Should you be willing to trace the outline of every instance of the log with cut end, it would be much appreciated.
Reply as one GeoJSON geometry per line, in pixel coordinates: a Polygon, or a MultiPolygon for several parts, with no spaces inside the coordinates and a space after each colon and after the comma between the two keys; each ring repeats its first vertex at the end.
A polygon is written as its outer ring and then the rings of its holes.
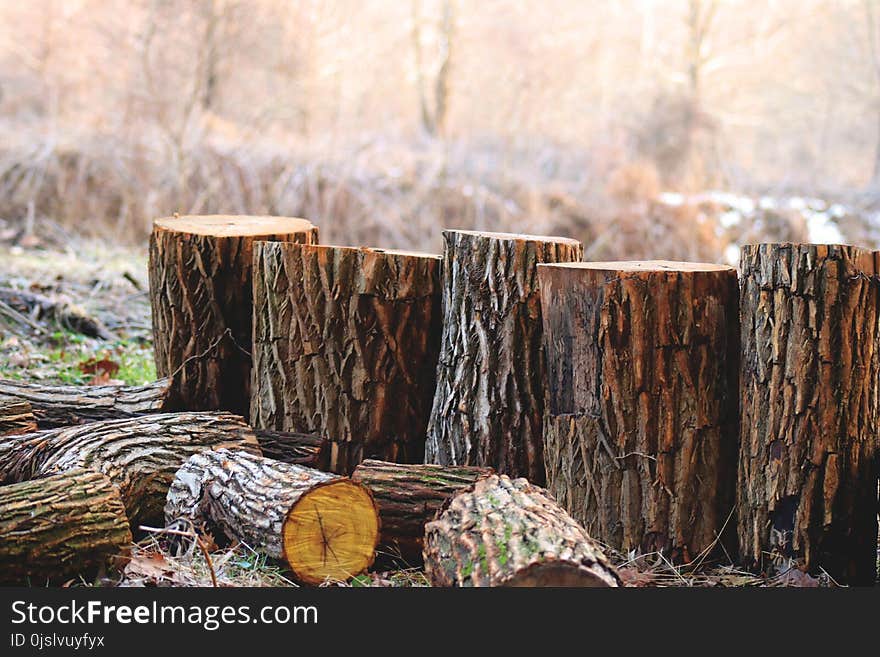
{"type": "Polygon", "coordinates": [[[254,427],[317,434],[330,440],[330,470],[347,475],[365,457],[400,462],[422,462],[424,453],[425,432],[434,391],[440,332],[440,256],[373,249],[260,242],[255,248],[254,295],[254,370],[251,415],[254,427]]]}
{"type": "Polygon", "coordinates": [[[249,409],[249,391],[251,371],[253,243],[258,240],[312,243],[318,240],[318,230],[306,220],[285,217],[235,216],[212,215],[165,218],[155,220],[150,243],[150,285],[156,367],[159,376],[173,378],[172,400],[174,410],[224,410],[247,416],[249,409]]]}
{"type": "Polygon", "coordinates": [[[357,466],[351,478],[365,485],[372,493],[379,511],[381,523],[381,535],[380,542],[383,556],[410,566],[416,566],[421,563],[426,523],[432,520],[443,504],[454,495],[473,485],[477,479],[491,475],[493,471],[489,468],[462,466],[417,465],[397,464],[375,460],[367,460],[357,466]]]}
{"type": "Polygon", "coordinates": [[[258,429],[254,431],[263,456],[283,462],[325,470],[329,461],[329,442],[318,434],[276,431],[270,430],[258,429]]]}
{"type": "Polygon", "coordinates": [[[487,466],[512,476],[524,476],[537,483],[544,482],[542,438],[545,368],[541,342],[542,328],[537,264],[581,260],[582,246],[572,239],[461,231],[444,231],[443,330],[436,389],[427,438],[426,463],[487,466]]]}
{"type": "Polygon", "coordinates": [[[284,560],[298,581],[308,584],[320,584],[326,581],[344,581],[365,571],[372,564],[379,535],[378,512],[369,491],[363,486],[347,478],[234,450],[224,450],[196,454],[179,470],[168,493],[165,509],[166,525],[182,519],[220,529],[225,535],[271,557],[284,560]]]}
{"type": "Polygon", "coordinates": [[[622,585],[619,576],[598,545],[544,490],[521,478],[512,480],[506,476],[493,475],[477,481],[472,488],[455,496],[440,516],[426,527],[424,557],[426,573],[434,586],[528,586],[616,587],[622,585]]]}
{"type": "Polygon", "coordinates": [[[3,396],[0,392],[0,436],[21,434],[35,431],[37,428],[36,420],[30,403],[25,400],[3,396]]]}
{"type": "Polygon", "coordinates": [[[736,272],[732,267],[708,264],[649,261],[540,266],[545,348],[549,365],[545,432],[545,456],[549,490],[593,537],[620,551],[662,552],[674,561],[689,562],[708,552],[734,553],[733,521],[738,433],[738,292],[736,272]]]}
{"type": "Polygon", "coordinates": [[[767,569],[792,559],[814,573],[825,570],[840,583],[874,585],[877,550],[877,511],[878,361],[878,293],[874,253],[851,246],[793,244],[763,244],[744,246],[741,253],[742,393],[741,445],[738,481],[738,526],[740,557],[745,564],[767,569]]]}
{"type": "Polygon", "coordinates": [[[0,478],[6,483],[26,481],[76,468],[82,468],[103,472],[118,486],[133,527],[161,522],[166,494],[176,472],[189,457],[200,451],[225,447],[242,447],[259,454],[259,448],[252,430],[237,415],[205,412],[158,414],[137,418],[98,422],[0,439],[0,478]]]}
{"type": "Polygon", "coordinates": [[[47,385],[7,380],[0,380],[0,395],[14,398],[30,403],[39,428],[47,429],[95,421],[133,417],[166,410],[171,380],[164,379],[141,386],[123,386],[119,385],[89,386],[47,385]]]}
{"type": "Polygon", "coordinates": [[[39,586],[62,583],[64,579],[80,576],[91,577],[112,566],[121,566],[128,554],[132,538],[124,507],[117,487],[102,473],[85,470],[72,470],[55,476],[0,487],[0,584],[29,584],[39,586]]]}

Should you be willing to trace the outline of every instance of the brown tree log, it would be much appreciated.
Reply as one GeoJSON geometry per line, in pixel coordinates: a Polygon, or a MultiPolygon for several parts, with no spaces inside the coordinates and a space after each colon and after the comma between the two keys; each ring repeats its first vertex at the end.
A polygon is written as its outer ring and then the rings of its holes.
{"type": "Polygon", "coordinates": [[[27,481],[75,468],[83,468],[105,473],[118,486],[134,530],[140,525],[161,522],[167,490],[176,472],[189,457],[204,450],[235,446],[260,453],[253,431],[239,417],[230,414],[205,412],[157,414],[138,418],[99,422],[0,439],[0,478],[6,483],[27,481]]]}
{"type": "Polygon", "coordinates": [[[425,432],[434,391],[440,329],[439,256],[372,249],[273,243],[259,243],[256,247],[254,281],[255,324],[252,423],[259,428],[319,434],[330,440],[330,470],[348,475],[362,459],[372,457],[397,462],[422,462],[424,453],[425,432]]]}
{"type": "Polygon", "coordinates": [[[39,428],[48,429],[101,420],[118,419],[166,411],[171,380],[163,379],[143,386],[80,386],[46,385],[0,379],[0,395],[14,398],[30,403],[39,428]]]}
{"type": "Polygon", "coordinates": [[[735,549],[733,517],[738,433],[738,289],[735,269],[726,266],[656,261],[641,262],[586,263],[539,266],[542,290],[545,349],[549,365],[545,446],[548,487],[555,497],[596,539],[621,551],[662,552],[679,563],[735,549]]]}
{"type": "Polygon", "coordinates": [[[36,431],[37,427],[36,421],[30,403],[24,400],[4,396],[0,395],[0,436],[15,435],[36,431]]]}
{"type": "Polygon", "coordinates": [[[118,490],[104,474],[86,470],[73,470],[43,479],[0,487],[0,582],[7,584],[31,584],[39,586],[49,583],[60,583],[66,578],[78,576],[91,577],[109,567],[122,565],[128,555],[132,538],[127,517],[118,490]]]}
{"type": "Polygon", "coordinates": [[[318,584],[328,581],[344,581],[363,572],[372,564],[379,535],[378,512],[369,491],[363,486],[344,477],[256,456],[237,450],[218,450],[195,455],[179,470],[168,493],[165,509],[166,525],[182,519],[220,529],[228,538],[240,541],[260,552],[285,561],[298,581],[309,584],[318,584]]]}
{"type": "Polygon", "coordinates": [[[878,348],[878,294],[874,253],[854,247],[798,244],[763,244],[744,246],[741,253],[742,387],[742,415],[738,486],[740,556],[746,564],[770,569],[775,561],[794,559],[815,574],[822,568],[841,583],[874,584],[877,542],[878,348]]]}
{"type": "Polygon", "coordinates": [[[476,481],[472,489],[458,494],[438,518],[426,526],[424,557],[426,574],[434,586],[549,586],[614,587],[622,585],[619,576],[598,545],[544,490],[521,478],[512,480],[505,476],[493,475],[476,481]]]}
{"type": "Polygon", "coordinates": [[[51,298],[44,295],[26,291],[0,287],[0,302],[18,313],[18,318],[23,318],[31,329],[40,328],[35,321],[53,325],[60,328],[98,339],[110,340],[115,337],[99,320],[87,314],[85,310],[63,298],[51,298]]]}
{"type": "Polygon", "coordinates": [[[299,433],[257,429],[254,432],[264,457],[284,462],[323,470],[327,469],[329,462],[329,441],[316,434],[299,433]]]}
{"type": "Polygon", "coordinates": [[[159,376],[173,378],[173,410],[226,410],[244,416],[248,415],[251,368],[253,243],[258,240],[312,243],[318,240],[318,229],[306,220],[281,217],[222,216],[186,216],[155,220],[150,245],[150,283],[156,367],[159,376]]]}
{"type": "Polygon", "coordinates": [[[492,474],[492,469],[466,466],[404,465],[375,460],[366,460],[356,467],[351,479],[365,485],[372,493],[379,511],[381,523],[381,534],[380,543],[385,557],[392,561],[400,561],[409,566],[421,565],[426,523],[433,519],[443,504],[457,493],[471,486],[478,479],[492,474]]]}
{"type": "Polygon", "coordinates": [[[541,343],[542,327],[537,265],[541,263],[578,261],[582,255],[581,244],[571,239],[462,231],[444,231],[443,333],[436,389],[428,432],[426,462],[442,464],[488,466],[511,476],[525,476],[535,483],[543,483],[542,422],[545,371],[541,343]]]}

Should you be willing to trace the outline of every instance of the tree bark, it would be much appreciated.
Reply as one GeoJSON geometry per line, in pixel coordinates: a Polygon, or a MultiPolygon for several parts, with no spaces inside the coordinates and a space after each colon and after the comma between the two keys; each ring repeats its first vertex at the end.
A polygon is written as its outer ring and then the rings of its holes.
{"type": "Polygon", "coordinates": [[[84,468],[104,473],[117,485],[134,529],[140,525],[161,522],[166,494],[176,472],[189,457],[204,450],[234,446],[260,453],[253,431],[239,417],[225,413],[168,413],[129,419],[98,422],[72,427],[44,431],[0,440],[0,477],[7,483],[27,481],[75,468],[84,468]]]}
{"type": "Polygon", "coordinates": [[[656,261],[648,262],[584,263],[539,267],[542,290],[545,348],[549,366],[545,431],[545,455],[549,489],[556,498],[596,539],[620,551],[662,552],[673,561],[682,562],[735,550],[733,527],[738,408],[738,289],[735,269],[726,266],[656,261]]]}
{"type": "Polygon", "coordinates": [[[329,462],[329,441],[314,433],[298,433],[258,429],[254,431],[261,449],[263,456],[286,463],[295,464],[322,470],[327,470],[329,462]]]}
{"type": "Polygon", "coordinates": [[[456,495],[440,517],[426,526],[424,557],[426,574],[434,586],[576,586],[615,587],[621,585],[619,577],[597,543],[562,509],[552,500],[545,490],[534,486],[523,478],[512,480],[505,476],[493,475],[476,481],[472,489],[456,495]]]}
{"type": "Polygon", "coordinates": [[[37,480],[0,487],[0,578],[3,584],[30,584],[38,586],[61,583],[66,577],[92,576],[108,567],[121,565],[127,557],[132,538],[127,517],[118,490],[104,474],[85,470],[72,470],[65,473],[37,480]]]}
{"type": "Polygon", "coordinates": [[[31,405],[27,401],[5,396],[0,396],[0,436],[15,435],[36,431],[37,427],[36,421],[33,414],[31,405]]]}
{"type": "Polygon", "coordinates": [[[272,243],[259,243],[256,248],[254,282],[255,323],[254,338],[254,375],[251,413],[253,424],[260,428],[318,434],[330,440],[330,470],[348,475],[361,460],[372,457],[399,462],[422,462],[424,454],[425,431],[434,390],[440,331],[439,256],[372,249],[272,243]]]}
{"type": "Polygon", "coordinates": [[[169,491],[165,509],[166,525],[182,518],[218,528],[230,539],[237,540],[268,556],[285,561],[298,581],[308,584],[318,584],[328,581],[344,581],[364,571],[372,564],[379,535],[378,512],[369,491],[363,486],[344,477],[256,456],[244,452],[224,449],[195,455],[180,469],[169,491]]]}
{"type": "Polygon", "coordinates": [[[822,568],[839,582],[872,585],[875,579],[877,533],[878,359],[878,294],[874,253],[854,247],[796,244],[745,245],[741,253],[742,388],[741,446],[738,481],[738,528],[741,556],[746,564],[770,569],[775,561],[792,559],[816,574],[822,568]]]}
{"type": "Polygon", "coordinates": [[[428,429],[426,462],[439,464],[488,466],[511,476],[524,476],[539,484],[545,479],[542,451],[542,423],[545,369],[541,341],[542,329],[537,264],[576,261],[583,257],[581,244],[571,239],[462,231],[444,231],[443,332],[435,398],[428,429]]]}
{"type": "Polygon", "coordinates": [[[380,543],[384,556],[409,566],[421,565],[426,523],[432,520],[442,505],[457,493],[467,489],[478,479],[492,474],[492,469],[467,466],[403,465],[375,460],[366,460],[355,468],[352,479],[365,485],[372,493],[379,511],[381,523],[380,543]]]}
{"type": "Polygon", "coordinates": [[[159,376],[173,379],[171,402],[173,410],[226,410],[246,417],[249,411],[249,391],[251,371],[253,243],[258,240],[312,243],[318,240],[318,230],[306,220],[282,217],[217,216],[168,217],[155,220],[150,245],[150,282],[156,367],[159,376]]]}

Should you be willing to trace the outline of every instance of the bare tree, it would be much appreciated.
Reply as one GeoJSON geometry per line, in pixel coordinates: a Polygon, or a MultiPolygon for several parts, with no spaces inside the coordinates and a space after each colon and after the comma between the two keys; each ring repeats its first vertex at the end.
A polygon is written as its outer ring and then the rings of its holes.
{"type": "Polygon", "coordinates": [[[423,16],[421,9],[421,0],[412,0],[412,30],[411,35],[413,47],[416,73],[416,82],[419,99],[421,125],[425,132],[433,136],[445,133],[448,112],[450,92],[450,76],[455,28],[455,21],[452,0],[442,0],[440,23],[435,27],[437,46],[437,62],[433,76],[433,98],[429,91],[429,75],[424,52],[423,38],[427,22],[423,16]]]}

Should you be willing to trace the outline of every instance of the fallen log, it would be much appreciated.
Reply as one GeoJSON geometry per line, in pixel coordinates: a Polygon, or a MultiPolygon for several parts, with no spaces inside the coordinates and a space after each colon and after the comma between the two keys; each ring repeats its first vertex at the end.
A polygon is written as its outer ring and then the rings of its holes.
{"type": "Polygon", "coordinates": [[[329,442],[316,434],[290,432],[256,429],[254,432],[264,457],[284,462],[323,470],[327,469],[329,462],[329,442]]]}
{"type": "Polygon", "coordinates": [[[106,476],[98,472],[75,469],[54,476],[0,487],[0,584],[29,584],[39,586],[62,583],[64,579],[77,576],[92,577],[108,568],[121,566],[128,555],[132,537],[125,511],[118,489],[106,476]]]}
{"type": "Polygon", "coordinates": [[[392,561],[399,561],[408,566],[421,565],[426,523],[432,520],[443,504],[457,493],[471,486],[478,479],[492,474],[492,469],[467,466],[405,465],[375,460],[366,460],[356,467],[352,479],[366,486],[372,494],[378,508],[381,522],[380,544],[385,557],[392,561]]]}
{"type": "Polygon", "coordinates": [[[36,431],[37,425],[30,403],[24,400],[0,395],[0,436],[15,435],[36,431]]]}
{"type": "Polygon", "coordinates": [[[62,298],[53,298],[40,294],[9,288],[0,287],[0,302],[29,320],[27,324],[30,328],[34,328],[33,322],[49,323],[70,331],[91,337],[110,341],[115,336],[104,326],[101,321],[91,316],[78,306],[62,298]]]}
{"type": "Polygon", "coordinates": [[[346,478],[233,450],[223,449],[194,455],[179,470],[168,492],[165,514],[166,526],[181,519],[218,528],[227,536],[271,557],[284,560],[298,581],[307,584],[320,584],[326,581],[344,581],[365,571],[373,563],[379,532],[378,512],[369,491],[363,486],[346,478]]]}
{"type": "Polygon", "coordinates": [[[434,586],[529,586],[615,587],[622,585],[619,576],[598,545],[570,516],[553,501],[544,489],[534,486],[524,479],[512,480],[505,476],[492,475],[477,481],[472,488],[455,496],[439,517],[427,525],[424,552],[425,572],[434,586]]]}

